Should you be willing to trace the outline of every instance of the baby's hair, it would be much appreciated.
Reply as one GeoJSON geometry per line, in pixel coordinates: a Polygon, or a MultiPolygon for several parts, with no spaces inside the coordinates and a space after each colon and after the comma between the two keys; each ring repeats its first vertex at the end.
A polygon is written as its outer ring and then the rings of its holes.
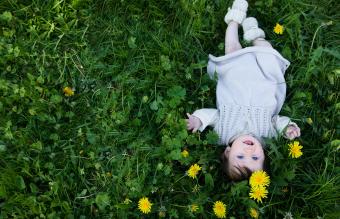
{"type": "Polygon", "coordinates": [[[252,173],[252,172],[249,168],[245,167],[233,166],[236,168],[231,168],[229,165],[228,159],[223,152],[221,157],[222,159],[222,167],[223,171],[231,181],[241,181],[249,178],[252,173]]]}

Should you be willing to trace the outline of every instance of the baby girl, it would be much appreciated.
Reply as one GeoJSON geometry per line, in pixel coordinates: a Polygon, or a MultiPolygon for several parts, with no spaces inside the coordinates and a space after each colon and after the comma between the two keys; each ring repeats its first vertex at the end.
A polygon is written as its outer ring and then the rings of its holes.
{"type": "Polygon", "coordinates": [[[219,143],[227,146],[223,154],[223,169],[230,179],[235,181],[248,178],[253,171],[264,169],[264,162],[265,158],[262,138],[272,138],[281,134],[288,139],[293,139],[300,136],[300,128],[287,117],[278,115],[284,102],[286,93],[286,86],[284,74],[290,63],[277,52],[265,38],[265,32],[259,28],[257,20],[252,17],[245,18],[248,5],[246,0],[235,0],[224,19],[228,25],[225,38],[225,55],[220,57],[209,55],[207,70],[210,77],[214,79],[215,73],[218,79],[216,90],[217,109],[207,108],[196,110],[192,115],[187,114],[187,129],[196,132],[197,130],[202,131],[208,126],[212,126],[219,136],[219,143]],[[238,28],[242,23],[244,40],[253,43],[251,47],[242,48],[238,38],[238,28]]]}

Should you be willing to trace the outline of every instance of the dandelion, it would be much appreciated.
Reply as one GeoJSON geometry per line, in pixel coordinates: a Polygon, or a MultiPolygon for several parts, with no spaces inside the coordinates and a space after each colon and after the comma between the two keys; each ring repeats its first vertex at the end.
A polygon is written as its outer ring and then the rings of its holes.
{"type": "Polygon", "coordinates": [[[166,217],[166,212],[164,211],[159,211],[158,215],[159,215],[160,218],[162,218],[166,217]]]}
{"type": "Polygon", "coordinates": [[[249,194],[250,198],[251,198],[257,201],[262,203],[262,199],[267,197],[268,192],[264,186],[260,186],[256,187],[251,187],[251,190],[249,194]]]}
{"type": "Polygon", "coordinates": [[[199,185],[195,185],[192,190],[192,192],[196,193],[199,192],[200,188],[200,186],[199,185]]]}
{"type": "Polygon", "coordinates": [[[138,207],[141,212],[145,214],[147,214],[151,212],[152,203],[149,201],[147,197],[144,197],[140,199],[138,203],[138,207]]]}
{"type": "Polygon", "coordinates": [[[282,219],[293,219],[292,213],[290,212],[285,212],[284,218],[282,219]]]}
{"type": "Polygon", "coordinates": [[[253,208],[250,208],[249,211],[249,215],[253,218],[257,219],[259,216],[259,214],[257,210],[253,208]]]}
{"type": "Polygon", "coordinates": [[[213,210],[215,214],[218,218],[226,218],[226,206],[223,202],[219,201],[217,201],[214,203],[213,210]]]}
{"type": "Polygon", "coordinates": [[[130,204],[132,202],[129,198],[125,198],[124,202],[122,202],[126,205],[130,204]]]}
{"type": "Polygon", "coordinates": [[[256,170],[258,171],[253,172],[249,180],[249,184],[253,187],[262,186],[268,186],[270,182],[270,179],[266,172],[262,170],[256,170]]]}
{"type": "Polygon", "coordinates": [[[303,148],[298,141],[294,141],[293,143],[288,144],[289,148],[289,155],[293,158],[298,158],[303,155],[302,151],[300,150],[303,148]]]}
{"type": "Polygon", "coordinates": [[[166,216],[166,212],[164,211],[159,211],[159,213],[158,214],[160,218],[164,218],[166,216]]]}
{"type": "Polygon", "coordinates": [[[166,213],[167,209],[166,210],[165,206],[161,206],[158,211],[160,212],[158,213],[159,217],[163,218],[166,217],[166,213]]]}
{"type": "Polygon", "coordinates": [[[66,86],[63,90],[65,96],[69,97],[74,95],[74,89],[71,88],[67,86],[67,88],[66,86]]]}
{"type": "Polygon", "coordinates": [[[289,191],[288,188],[289,187],[284,187],[284,189],[283,187],[281,191],[285,193],[287,193],[289,191]]]}
{"type": "Polygon", "coordinates": [[[187,157],[189,156],[189,152],[188,151],[184,149],[181,153],[182,157],[186,158],[187,157]]]}
{"type": "Polygon", "coordinates": [[[195,213],[199,208],[200,207],[196,204],[193,204],[189,205],[189,210],[191,213],[195,213]]]}
{"type": "Polygon", "coordinates": [[[148,96],[143,96],[142,101],[144,103],[145,103],[149,100],[148,96]]]}
{"type": "Polygon", "coordinates": [[[198,173],[201,169],[201,168],[198,164],[194,164],[193,166],[192,164],[187,172],[188,176],[194,179],[194,177],[195,179],[198,173]]]}
{"type": "Polygon", "coordinates": [[[306,119],[306,122],[310,125],[314,124],[313,123],[313,121],[310,117],[306,119]]]}
{"type": "Polygon", "coordinates": [[[275,25],[273,32],[274,30],[274,33],[282,35],[284,30],[284,29],[283,25],[281,25],[278,23],[276,23],[276,27],[275,25]]]}

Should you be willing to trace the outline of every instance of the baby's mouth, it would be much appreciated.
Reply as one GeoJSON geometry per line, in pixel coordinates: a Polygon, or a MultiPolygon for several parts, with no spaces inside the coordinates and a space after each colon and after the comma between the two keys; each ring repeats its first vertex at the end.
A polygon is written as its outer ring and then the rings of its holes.
{"type": "Polygon", "coordinates": [[[254,144],[251,140],[247,140],[242,143],[249,145],[254,145],[254,144]]]}

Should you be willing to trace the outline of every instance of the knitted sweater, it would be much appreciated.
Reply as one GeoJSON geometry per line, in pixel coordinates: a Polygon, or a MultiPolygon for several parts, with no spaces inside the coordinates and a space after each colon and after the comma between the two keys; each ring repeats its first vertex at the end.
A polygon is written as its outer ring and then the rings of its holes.
{"type": "Polygon", "coordinates": [[[295,125],[289,118],[278,115],[282,107],[285,98],[286,90],[286,86],[284,78],[284,74],[290,63],[280,55],[277,51],[272,48],[266,47],[248,47],[220,57],[215,57],[209,54],[209,60],[207,68],[208,73],[213,80],[215,72],[218,78],[216,91],[217,109],[203,109],[197,110],[192,114],[201,120],[202,126],[198,129],[202,131],[208,126],[212,126],[219,136],[219,143],[224,145],[230,143],[230,139],[242,133],[250,133],[258,137],[274,137],[281,133],[287,125],[295,125]]]}

